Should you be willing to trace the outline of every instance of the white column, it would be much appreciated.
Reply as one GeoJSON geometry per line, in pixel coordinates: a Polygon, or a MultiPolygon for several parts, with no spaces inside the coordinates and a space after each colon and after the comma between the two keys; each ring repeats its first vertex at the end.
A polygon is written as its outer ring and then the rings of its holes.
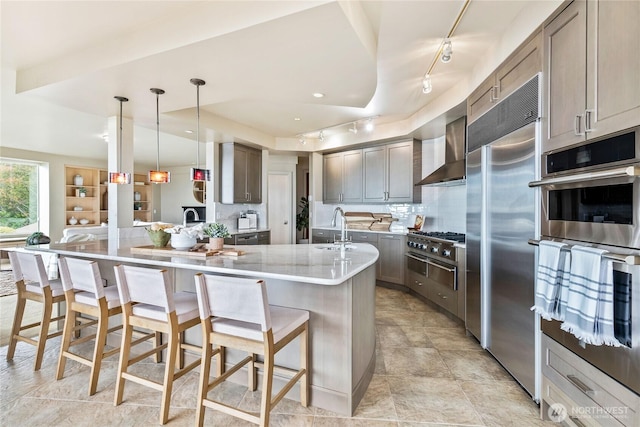
{"type": "MultiPolygon", "coordinates": [[[[133,155],[133,122],[131,119],[123,118],[122,123],[122,147],[120,147],[120,117],[117,116],[108,118],[108,133],[109,137],[108,150],[108,171],[116,171],[127,172],[131,174],[133,183],[134,162],[133,155]],[[121,158],[121,164],[118,163],[121,158]]],[[[133,226],[133,184],[124,185],[114,184],[108,184],[108,227],[109,249],[118,248],[118,229],[133,226]]]]}
{"type": "Polygon", "coordinates": [[[215,165],[219,165],[218,154],[220,152],[215,149],[219,146],[211,140],[211,141],[205,143],[206,149],[206,159],[205,166],[211,173],[211,181],[206,182],[206,199],[205,203],[206,207],[206,222],[209,223],[216,222],[216,215],[215,198],[216,194],[215,190],[218,183],[219,172],[215,165]]]}

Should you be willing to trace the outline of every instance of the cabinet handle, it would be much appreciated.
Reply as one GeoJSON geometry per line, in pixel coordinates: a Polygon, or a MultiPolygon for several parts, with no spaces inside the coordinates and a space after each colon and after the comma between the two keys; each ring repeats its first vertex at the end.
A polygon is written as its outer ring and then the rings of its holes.
{"type": "Polygon", "coordinates": [[[584,128],[585,128],[584,132],[587,133],[591,132],[595,129],[592,128],[592,116],[593,110],[586,109],[584,114],[585,120],[584,128]]]}
{"type": "Polygon", "coordinates": [[[582,115],[576,115],[574,121],[574,135],[578,136],[582,136],[585,134],[581,132],[580,133],[581,125],[582,115]]]}
{"type": "Polygon", "coordinates": [[[490,102],[493,103],[499,100],[498,91],[499,87],[498,86],[494,86],[491,88],[490,95],[490,102]]]}
{"type": "Polygon", "coordinates": [[[581,391],[585,394],[589,396],[593,396],[595,395],[595,391],[591,389],[578,378],[574,375],[566,375],[566,378],[575,386],[581,391]]]}
{"type": "Polygon", "coordinates": [[[569,416],[569,419],[575,424],[579,427],[586,427],[586,425],[582,422],[581,422],[579,418],[574,416],[569,416]]]}

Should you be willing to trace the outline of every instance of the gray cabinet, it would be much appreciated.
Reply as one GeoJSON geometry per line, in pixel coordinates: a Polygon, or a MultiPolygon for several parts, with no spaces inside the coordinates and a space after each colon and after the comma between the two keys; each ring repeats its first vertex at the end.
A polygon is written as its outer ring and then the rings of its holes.
{"type": "Polygon", "coordinates": [[[386,145],[371,147],[363,149],[363,187],[362,202],[367,203],[419,203],[421,199],[421,187],[414,186],[421,178],[422,159],[421,154],[421,144],[417,141],[411,140],[386,145]]]}
{"type": "Polygon", "coordinates": [[[586,1],[574,1],[544,28],[544,69],[546,77],[544,81],[543,141],[543,152],[581,142],[640,124],[640,85],[637,80],[640,73],[640,51],[637,44],[640,39],[640,1],[618,1],[614,2],[590,0],[586,1]]]}
{"type": "Polygon", "coordinates": [[[221,203],[229,204],[238,203],[253,203],[258,204],[262,202],[262,154],[260,150],[233,143],[223,143],[221,146],[221,184],[220,191],[221,203]]]}
{"type": "Polygon", "coordinates": [[[351,203],[362,202],[362,150],[353,150],[349,151],[324,155],[323,178],[323,186],[324,190],[323,201],[329,203],[351,203]]]}
{"type": "Polygon", "coordinates": [[[405,258],[405,235],[383,234],[378,234],[378,242],[377,247],[379,251],[380,255],[378,263],[378,279],[384,281],[402,285],[404,284],[405,258]]]}
{"type": "Polygon", "coordinates": [[[468,121],[470,124],[501,100],[505,98],[542,69],[542,32],[537,32],[529,38],[513,53],[468,97],[467,110],[468,121]]]}
{"type": "Polygon", "coordinates": [[[255,245],[270,244],[270,231],[255,231],[251,232],[236,233],[232,235],[224,240],[224,244],[231,245],[255,245]]]}
{"type": "Polygon", "coordinates": [[[311,235],[311,243],[318,243],[322,244],[327,243],[334,243],[337,234],[339,237],[340,231],[325,229],[317,229],[313,228],[311,235]]]}

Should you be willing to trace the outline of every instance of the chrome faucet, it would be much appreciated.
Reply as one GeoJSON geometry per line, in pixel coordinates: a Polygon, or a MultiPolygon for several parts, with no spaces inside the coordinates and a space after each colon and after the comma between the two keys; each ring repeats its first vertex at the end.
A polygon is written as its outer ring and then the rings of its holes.
{"type": "Polygon", "coordinates": [[[341,232],[341,236],[340,243],[343,247],[346,243],[346,239],[347,235],[346,228],[346,219],[344,211],[339,207],[336,207],[334,210],[331,224],[332,228],[336,226],[337,215],[339,212],[342,217],[341,232]]]}
{"type": "Polygon", "coordinates": [[[184,210],[183,215],[183,226],[186,227],[187,225],[187,215],[189,212],[193,212],[195,221],[199,221],[200,219],[197,211],[193,208],[188,208],[184,210]]]}

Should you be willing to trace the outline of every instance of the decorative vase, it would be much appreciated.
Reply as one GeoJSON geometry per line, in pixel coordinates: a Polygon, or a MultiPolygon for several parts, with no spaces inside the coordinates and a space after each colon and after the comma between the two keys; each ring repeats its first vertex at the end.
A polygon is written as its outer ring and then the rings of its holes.
{"type": "Polygon", "coordinates": [[[140,201],[141,199],[141,193],[136,191],[135,193],[134,191],[134,201],[140,201]]]}
{"type": "Polygon", "coordinates": [[[83,178],[81,175],[77,174],[76,174],[73,181],[75,186],[82,186],[83,184],[83,178]]]}
{"type": "Polygon", "coordinates": [[[219,250],[223,249],[224,243],[224,238],[218,237],[210,237],[209,239],[209,243],[206,245],[207,249],[212,250],[219,250]]]}
{"type": "Polygon", "coordinates": [[[69,220],[70,221],[68,221],[70,225],[75,225],[79,222],[78,221],[73,215],[69,220]]]}

